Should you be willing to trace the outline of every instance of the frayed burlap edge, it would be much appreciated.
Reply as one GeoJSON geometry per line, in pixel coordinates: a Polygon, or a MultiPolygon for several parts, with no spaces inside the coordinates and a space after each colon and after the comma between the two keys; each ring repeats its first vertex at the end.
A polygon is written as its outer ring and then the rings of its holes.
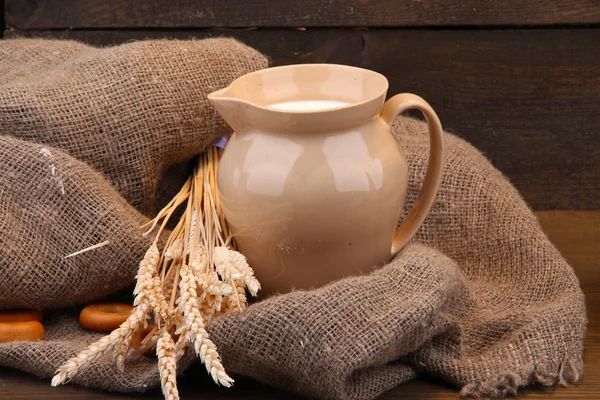
{"type": "Polygon", "coordinates": [[[525,368],[522,375],[512,373],[502,374],[494,379],[490,379],[483,382],[468,384],[463,387],[460,392],[461,397],[472,398],[502,398],[510,395],[516,396],[519,388],[538,384],[545,386],[555,386],[557,385],[565,387],[569,385],[578,382],[583,375],[584,371],[584,365],[583,360],[574,357],[570,357],[558,362],[541,363],[536,365],[531,365],[525,368]]]}

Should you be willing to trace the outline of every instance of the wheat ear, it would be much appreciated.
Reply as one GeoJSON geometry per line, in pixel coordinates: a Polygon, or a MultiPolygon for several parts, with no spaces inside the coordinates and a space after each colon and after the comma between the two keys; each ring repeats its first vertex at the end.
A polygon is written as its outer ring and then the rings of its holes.
{"type": "Polygon", "coordinates": [[[176,358],[175,345],[170,334],[164,329],[157,343],[158,368],[159,370],[161,381],[161,388],[166,400],[178,400],[179,396],[176,379],[176,358]]]}

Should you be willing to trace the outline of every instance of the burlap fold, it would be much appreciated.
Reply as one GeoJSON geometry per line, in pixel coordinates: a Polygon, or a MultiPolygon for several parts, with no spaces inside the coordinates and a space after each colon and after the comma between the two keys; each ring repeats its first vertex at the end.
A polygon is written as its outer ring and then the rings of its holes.
{"type": "MultiPolygon", "coordinates": [[[[332,399],[371,399],[418,374],[437,376],[462,389],[462,395],[476,397],[500,397],[515,393],[518,387],[537,383],[547,385],[575,383],[583,373],[583,341],[586,323],[584,299],[574,272],[543,233],[535,217],[513,187],[476,149],[457,137],[445,134],[445,167],[440,190],[430,214],[412,242],[389,264],[367,275],[346,278],[316,290],[292,292],[254,304],[245,311],[217,319],[208,328],[229,372],[251,377],[268,384],[314,397],[332,399]]],[[[74,313],[57,311],[49,314],[47,338],[37,343],[12,343],[0,345],[0,363],[45,377],[51,376],[57,366],[99,336],[80,330],[74,313]]],[[[141,391],[159,384],[153,359],[132,360],[125,375],[121,375],[107,358],[99,361],[74,381],[78,384],[115,391],[141,391]]],[[[410,176],[406,212],[414,201],[424,178],[429,149],[426,125],[413,119],[399,118],[393,129],[410,162],[410,176]]],[[[37,144],[34,151],[26,152],[23,157],[43,157],[37,144]]],[[[125,246],[134,244],[138,237],[124,235],[125,246]]],[[[65,197],[62,208],[74,207],[72,197],[65,197]]],[[[6,210],[6,203],[0,201],[0,210],[6,210]]],[[[27,238],[29,233],[24,232],[18,237],[27,238]]]]}
{"type": "Polygon", "coordinates": [[[212,139],[230,133],[227,125],[211,107],[205,95],[225,86],[241,75],[267,66],[267,59],[258,52],[232,39],[211,39],[190,41],[168,40],[139,41],[106,48],[97,48],[73,41],[33,39],[0,40],[0,134],[55,147],[103,172],[126,199],[143,213],[150,216],[156,211],[158,183],[169,167],[187,160],[201,151],[212,139]]]}
{"type": "Polygon", "coordinates": [[[24,141],[8,136],[0,136],[0,258],[0,309],[25,308],[38,309],[64,307],[91,301],[115,292],[131,284],[137,270],[136,266],[152,241],[140,236],[143,232],[139,227],[148,220],[133,208],[111,185],[103,175],[84,163],[52,147],[24,141]],[[65,259],[68,254],[108,240],[110,244],[92,252],[65,259]]]}

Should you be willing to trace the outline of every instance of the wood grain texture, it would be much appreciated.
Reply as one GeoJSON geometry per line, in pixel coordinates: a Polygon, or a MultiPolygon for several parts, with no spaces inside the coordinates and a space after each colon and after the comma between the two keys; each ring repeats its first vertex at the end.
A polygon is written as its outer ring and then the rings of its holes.
{"type": "Polygon", "coordinates": [[[0,30],[1,28],[2,32],[0,32],[0,38],[1,40],[4,36],[4,32],[6,28],[5,21],[5,0],[0,0],[0,30]]]}
{"type": "Polygon", "coordinates": [[[537,211],[536,214],[542,227],[550,239],[573,268],[579,278],[584,291],[591,293],[600,293],[600,211],[537,211]]]}
{"type": "Polygon", "coordinates": [[[582,24],[600,23],[600,9],[596,0],[507,0],[503,1],[473,0],[339,0],[326,1],[316,0],[294,1],[244,0],[210,0],[200,1],[190,0],[168,1],[136,0],[7,0],[7,26],[20,29],[96,28],[249,27],[352,27],[356,26],[373,27],[467,26],[516,26],[582,24]]]}
{"type": "Polygon", "coordinates": [[[306,30],[251,30],[125,31],[59,31],[43,32],[7,31],[7,37],[32,36],[72,38],[98,45],[121,43],[129,40],[160,37],[183,38],[200,38],[212,36],[233,36],[254,47],[271,57],[274,65],[310,62],[325,62],[355,65],[375,70],[385,75],[390,81],[389,95],[404,92],[413,92],[425,98],[438,113],[444,127],[469,141],[486,155],[511,181],[534,209],[600,209],[600,113],[598,107],[600,96],[600,51],[590,51],[600,46],[600,29],[532,30],[372,30],[310,29],[306,30]]]}

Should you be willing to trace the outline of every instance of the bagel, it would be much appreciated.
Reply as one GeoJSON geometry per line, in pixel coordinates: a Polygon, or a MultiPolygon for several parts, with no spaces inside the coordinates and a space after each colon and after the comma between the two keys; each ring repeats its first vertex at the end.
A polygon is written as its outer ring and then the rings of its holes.
{"type": "Polygon", "coordinates": [[[122,323],[126,321],[133,309],[133,306],[121,303],[99,303],[86,306],[81,312],[79,318],[80,324],[87,329],[106,332],[110,332],[118,328],[122,323]]]}
{"type": "Polygon", "coordinates": [[[42,339],[45,331],[43,325],[38,321],[18,321],[16,322],[0,322],[0,342],[27,341],[36,341],[42,339]]]}

